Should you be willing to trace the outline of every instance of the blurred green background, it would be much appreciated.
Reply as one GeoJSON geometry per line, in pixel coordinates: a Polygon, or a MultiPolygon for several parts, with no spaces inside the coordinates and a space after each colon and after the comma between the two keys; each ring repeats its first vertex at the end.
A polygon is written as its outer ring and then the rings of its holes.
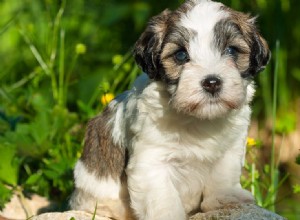
{"type": "MultiPolygon", "coordinates": [[[[134,0],[28,0],[0,0],[0,7],[0,141],[0,208],[8,201],[12,193],[20,193],[26,196],[32,193],[37,193],[57,202],[59,210],[65,209],[66,202],[73,188],[72,168],[80,155],[86,121],[99,113],[111,98],[128,88],[140,71],[135,65],[131,56],[131,49],[144,28],[149,18],[167,8],[174,9],[184,1],[134,0]]],[[[272,59],[269,66],[257,79],[258,89],[253,105],[253,121],[257,124],[254,144],[256,147],[246,170],[244,185],[253,191],[260,205],[276,211],[290,219],[299,219],[300,211],[296,204],[299,200],[297,194],[300,190],[299,156],[300,142],[292,140],[292,146],[285,141],[293,135],[300,136],[299,124],[300,98],[300,0],[224,0],[223,3],[236,9],[259,16],[257,22],[272,51],[272,59]],[[278,155],[279,148],[293,153],[283,162],[278,155]]]]}

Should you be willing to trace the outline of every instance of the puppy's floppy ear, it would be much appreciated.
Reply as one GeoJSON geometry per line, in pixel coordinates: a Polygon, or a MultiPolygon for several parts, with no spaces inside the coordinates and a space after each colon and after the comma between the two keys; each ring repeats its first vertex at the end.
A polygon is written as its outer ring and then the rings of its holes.
{"type": "Polygon", "coordinates": [[[270,59],[271,55],[268,45],[266,41],[255,28],[252,34],[253,34],[252,37],[251,42],[252,40],[251,48],[250,59],[250,63],[249,74],[253,76],[257,75],[257,74],[263,70],[264,70],[270,59]]]}
{"type": "Polygon", "coordinates": [[[161,79],[161,75],[162,67],[160,61],[160,57],[161,47],[166,30],[167,26],[167,21],[171,12],[171,11],[167,9],[160,14],[151,18],[146,29],[142,34],[136,43],[133,51],[135,59],[137,63],[144,72],[147,73],[150,78],[157,80],[161,79]]]}
{"type": "Polygon", "coordinates": [[[264,70],[269,61],[271,57],[271,53],[269,49],[268,45],[266,41],[261,35],[258,30],[255,24],[256,20],[257,17],[248,18],[247,20],[248,26],[248,28],[246,28],[246,33],[248,40],[250,43],[250,65],[246,75],[255,76],[260,72],[264,70]]]}

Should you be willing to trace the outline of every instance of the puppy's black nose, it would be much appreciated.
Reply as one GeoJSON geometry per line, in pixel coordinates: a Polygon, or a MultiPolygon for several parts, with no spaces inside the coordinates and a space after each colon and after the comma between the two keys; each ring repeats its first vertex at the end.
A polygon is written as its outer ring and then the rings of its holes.
{"type": "Polygon", "coordinates": [[[205,91],[210,92],[208,93],[214,94],[220,91],[221,89],[222,83],[221,79],[216,76],[212,75],[213,76],[209,76],[204,79],[201,83],[201,84],[205,91]]]}

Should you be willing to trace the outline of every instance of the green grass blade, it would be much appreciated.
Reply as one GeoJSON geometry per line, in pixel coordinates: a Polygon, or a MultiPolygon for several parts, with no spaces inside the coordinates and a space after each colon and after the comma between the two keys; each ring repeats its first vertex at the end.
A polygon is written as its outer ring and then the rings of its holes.
{"type": "Polygon", "coordinates": [[[65,102],[64,85],[64,76],[65,78],[64,70],[65,50],[64,41],[65,43],[65,31],[62,29],[60,32],[60,44],[59,61],[59,93],[58,104],[61,106],[63,106],[65,102]]]}
{"type": "Polygon", "coordinates": [[[25,42],[29,47],[32,53],[45,73],[47,75],[51,77],[52,85],[52,91],[54,99],[56,99],[58,98],[57,87],[56,79],[55,75],[51,69],[46,63],[39,52],[35,46],[30,40],[28,36],[26,34],[22,29],[19,29],[19,31],[25,42]]]}
{"type": "MultiPolygon", "coordinates": [[[[275,60],[274,81],[273,97],[272,112],[272,119],[273,123],[272,132],[272,141],[271,158],[271,162],[270,166],[271,170],[270,169],[271,180],[271,184],[269,193],[270,197],[270,199],[269,203],[275,204],[276,196],[275,188],[276,190],[278,183],[278,170],[275,163],[275,130],[276,124],[277,108],[277,104],[278,84],[278,78],[279,58],[278,60],[280,49],[280,43],[278,40],[276,43],[276,55],[275,60]]],[[[275,211],[275,207],[273,204],[270,210],[275,211]]]]}
{"type": "Polygon", "coordinates": [[[24,40],[29,47],[32,53],[46,74],[50,76],[51,74],[51,72],[48,66],[37,49],[22,29],[19,29],[19,31],[24,40]]]}
{"type": "Polygon", "coordinates": [[[96,216],[97,208],[97,203],[96,203],[93,215],[92,220],[95,220],[96,216]]]}
{"type": "Polygon", "coordinates": [[[16,16],[12,18],[7,22],[3,26],[0,30],[0,35],[1,35],[7,31],[5,30],[8,30],[10,26],[14,23],[18,16],[17,17],[18,13],[16,16]]]}

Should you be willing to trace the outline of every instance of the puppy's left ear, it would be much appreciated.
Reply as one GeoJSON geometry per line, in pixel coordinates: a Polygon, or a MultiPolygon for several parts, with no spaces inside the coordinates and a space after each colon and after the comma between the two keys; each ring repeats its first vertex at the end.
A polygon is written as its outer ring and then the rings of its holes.
{"type": "Polygon", "coordinates": [[[161,75],[162,67],[160,61],[160,57],[161,47],[165,34],[167,26],[167,21],[171,12],[171,11],[167,9],[160,14],[151,18],[145,30],[140,37],[136,43],[133,52],[135,59],[137,63],[144,72],[148,74],[149,78],[157,80],[161,80],[161,75]]]}
{"type": "Polygon", "coordinates": [[[256,27],[254,27],[252,32],[251,43],[250,63],[249,74],[253,76],[255,76],[260,72],[264,70],[269,61],[271,57],[271,53],[269,49],[268,45],[265,39],[261,36],[256,27]]]}

